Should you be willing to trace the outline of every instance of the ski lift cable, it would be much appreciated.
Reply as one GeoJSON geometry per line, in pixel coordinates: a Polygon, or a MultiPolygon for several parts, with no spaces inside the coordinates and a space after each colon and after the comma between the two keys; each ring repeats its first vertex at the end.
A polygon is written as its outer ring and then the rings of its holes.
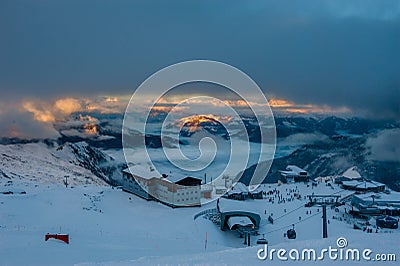
{"type": "MultiPolygon", "coordinates": [[[[285,229],[289,226],[291,225],[300,223],[309,219],[319,214],[318,211],[317,213],[306,218],[300,221],[298,221],[287,226],[282,227],[278,229],[273,230],[266,233],[265,234],[271,233],[277,231],[279,231],[285,229]]],[[[291,213],[292,213],[297,210],[303,208],[301,207],[305,207],[304,204],[303,204],[298,207],[274,219],[274,221],[275,221],[291,213]]],[[[337,191],[329,195],[330,196],[335,195],[333,194],[339,193],[345,191],[346,191],[346,189],[342,189],[342,190],[337,191]]]]}
{"type": "Polygon", "coordinates": [[[317,215],[321,215],[320,213],[316,213],[316,214],[310,216],[304,219],[290,224],[277,229],[272,230],[268,232],[262,234],[268,234],[278,231],[282,231],[280,230],[286,229],[291,226],[297,224],[298,224],[307,220],[317,215]]]}
{"type": "MultiPolygon", "coordinates": [[[[298,207],[278,217],[274,219],[274,221],[279,219],[299,209],[305,206],[304,205],[303,203],[302,205],[301,205],[298,207]]],[[[340,190],[328,195],[329,196],[331,196],[337,193],[339,193],[347,190],[345,189],[341,189],[343,190],[340,190]]]]}
{"type": "Polygon", "coordinates": [[[280,216],[274,219],[274,221],[275,221],[291,213],[292,213],[297,210],[305,206],[304,205],[303,203],[302,205],[301,205],[298,207],[280,216]]]}

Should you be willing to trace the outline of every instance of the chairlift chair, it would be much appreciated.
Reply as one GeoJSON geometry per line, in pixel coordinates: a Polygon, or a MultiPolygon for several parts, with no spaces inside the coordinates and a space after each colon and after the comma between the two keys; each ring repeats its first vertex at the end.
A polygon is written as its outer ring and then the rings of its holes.
{"type": "Polygon", "coordinates": [[[296,232],[294,228],[294,223],[293,226],[292,224],[293,228],[288,230],[287,231],[287,238],[290,239],[296,239],[296,232]]]}
{"type": "Polygon", "coordinates": [[[263,233],[263,237],[259,239],[258,239],[256,243],[259,244],[268,244],[268,242],[265,238],[263,233]]]}

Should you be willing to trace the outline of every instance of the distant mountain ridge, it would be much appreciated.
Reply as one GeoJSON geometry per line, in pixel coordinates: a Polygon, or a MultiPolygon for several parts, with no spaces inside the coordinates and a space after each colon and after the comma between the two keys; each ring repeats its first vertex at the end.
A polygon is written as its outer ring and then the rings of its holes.
{"type": "MultiPolygon", "coordinates": [[[[321,176],[327,176],[340,175],[351,166],[357,166],[362,177],[387,184],[392,190],[400,191],[400,160],[392,161],[377,160],[371,157],[371,152],[367,144],[367,140],[371,137],[367,135],[358,137],[333,136],[326,141],[305,145],[288,156],[274,159],[269,172],[264,181],[266,183],[273,183],[278,181],[281,177],[279,170],[284,170],[287,165],[296,165],[308,171],[312,179],[321,176]]],[[[253,173],[256,165],[253,165],[239,174],[241,182],[248,184],[253,173]]]]}
{"type": "Polygon", "coordinates": [[[190,137],[197,132],[203,130],[205,130],[210,133],[214,135],[218,135],[227,140],[229,140],[229,135],[227,130],[223,125],[222,123],[212,117],[206,116],[197,116],[185,122],[182,127],[180,131],[180,136],[186,137],[190,137]]]}
{"type": "MultiPolygon", "coordinates": [[[[278,116],[274,118],[277,138],[283,138],[300,133],[320,133],[329,137],[337,135],[358,135],[367,134],[381,129],[396,128],[400,128],[400,121],[393,121],[371,120],[363,118],[343,118],[332,116],[321,118],[302,116],[278,116]]],[[[74,143],[84,141],[94,147],[103,148],[122,148],[122,115],[110,115],[98,114],[96,124],[91,126],[95,128],[95,133],[88,134],[86,124],[81,121],[68,121],[64,123],[59,122],[55,127],[60,132],[60,137],[56,140],[59,145],[68,142],[74,143]]],[[[227,140],[231,137],[223,125],[218,121],[211,117],[205,117],[200,121],[187,121],[183,126],[180,133],[181,137],[190,137],[200,130],[205,130],[211,134],[219,135],[227,140]]],[[[234,136],[241,137],[247,134],[251,142],[261,143],[260,126],[255,117],[243,117],[243,123],[247,132],[236,132],[234,136]]],[[[54,140],[31,139],[29,140],[17,138],[0,138],[0,144],[8,144],[44,142],[53,142],[54,140]]],[[[160,133],[146,133],[146,144],[152,148],[160,148],[161,144],[160,133]]],[[[153,117],[150,123],[160,123],[162,122],[153,117]]],[[[159,116],[164,118],[163,112],[159,116]]],[[[138,132],[136,134],[142,134],[138,132]]]]}
{"type": "Polygon", "coordinates": [[[276,128],[278,137],[285,137],[297,133],[312,133],[319,132],[328,136],[348,134],[360,135],[367,134],[380,129],[400,127],[399,121],[395,122],[393,121],[373,120],[362,118],[353,117],[351,118],[342,118],[334,116],[331,116],[319,119],[308,117],[298,116],[296,117],[276,117],[275,120],[276,128]]]}
{"type": "MultiPolygon", "coordinates": [[[[306,141],[300,144],[301,148],[284,157],[275,159],[264,182],[276,182],[280,176],[278,170],[282,170],[289,164],[295,164],[305,169],[314,177],[340,174],[348,168],[354,165],[358,167],[362,176],[385,183],[394,190],[400,190],[400,168],[399,161],[381,160],[379,152],[376,157],[371,156],[371,150],[368,146],[370,138],[380,132],[400,129],[400,121],[378,121],[361,118],[340,118],[335,116],[320,118],[300,116],[275,117],[278,145],[284,145],[288,139],[296,144],[306,135],[319,135],[312,141],[306,141]]],[[[98,182],[93,180],[98,179],[112,184],[114,175],[118,176],[123,165],[115,162],[112,158],[104,154],[101,150],[122,149],[122,135],[121,131],[122,117],[102,115],[97,118],[95,134],[85,134],[85,126],[81,123],[67,123],[57,126],[60,132],[61,137],[55,140],[49,139],[32,139],[4,138],[0,139],[0,164],[0,177],[9,178],[16,178],[24,176],[34,179],[44,174],[44,170],[49,165],[48,177],[60,182],[67,176],[77,176],[76,182],[98,182]],[[59,157],[65,152],[65,157],[59,157]],[[62,148],[57,151],[57,146],[62,148]]],[[[171,148],[176,148],[176,143],[186,145],[185,138],[191,138],[196,132],[203,131],[220,136],[229,141],[226,130],[223,125],[216,120],[207,118],[193,124],[189,121],[182,127],[181,138],[177,142],[167,135],[165,141],[161,142],[161,137],[155,133],[145,134],[145,143],[148,148],[156,149],[161,148],[163,144],[171,148]]],[[[258,122],[253,117],[246,117],[244,123],[251,142],[261,142],[258,122]]],[[[133,130],[127,135],[132,145],[139,145],[143,138],[143,134],[138,131],[133,130]]],[[[247,184],[255,165],[243,171],[242,182],[247,184]]],[[[398,140],[393,139],[386,143],[389,152],[399,146],[398,140]]],[[[245,132],[235,132],[234,137],[241,137],[245,132]]]]}

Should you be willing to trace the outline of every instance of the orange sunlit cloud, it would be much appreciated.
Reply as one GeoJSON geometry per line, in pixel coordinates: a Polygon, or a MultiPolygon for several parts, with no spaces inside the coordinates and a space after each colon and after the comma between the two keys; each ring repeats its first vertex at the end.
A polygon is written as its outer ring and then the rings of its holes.
{"type": "Polygon", "coordinates": [[[105,101],[108,102],[117,102],[120,100],[116,97],[106,97],[105,101]]]}
{"type": "Polygon", "coordinates": [[[236,107],[248,107],[249,105],[250,104],[243,100],[224,100],[223,103],[229,106],[236,107]]]}
{"type": "Polygon", "coordinates": [[[156,105],[151,108],[150,116],[153,117],[155,117],[162,113],[168,113],[173,109],[174,112],[181,112],[185,110],[187,110],[188,107],[182,106],[169,106],[171,105],[165,106],[158,106],[156,105]]]}
{"type": "MultiPolygon", "coordinates": [[[[224,105],[230,106],[234,108],[250,107],[255,108],[261,107],[265,107],[265,103],[255,102],[257,101],[251,101],[247,102],[243,100],[223,100],[221,101],[217,99],[213,100],[208,99],[206,100],[200,97],[195,97],[187,99],[181,95],[181,97],[177,97],[168,99],[161,99],[157,102],[163,106],[154,108],[155,110],[167,112],[172,109],[171,105],[178,104],[184,101],[186,105],[203,106],[212,105],[210,106],[221,107],[224,105]],[[164,106],[161,104],[165,104],[164,106]]],[[[287,100],[279,98],[273,98],[268,101],[269,106],[276,112],[299,114],[311,114],[316,113],[320,114],[337,113],[348,113],[352,111],[348,108],[344,107],[340,107],[336,108],[325,105],[304,104],[300,104],[287,100]]]]}
{"type": "Polygon", "coordinates": [[[286,100],[280,99],[271,99],[268,101],[270,106],[273,108],[277,108],[292,107],[294,106],[294,104],[286,100]]]}
{"type": "MultiPolygon", "coordinates": [[[[26,111],[33,114],[34,120],[45,123],[53,123],[59,120],[63,120],[67,116],[73,113],[84,112],[116,113],[122,113],[125,107],[126,107],[126,103],[119,101],[117,97],[112,97],[89,99],[79,99],[68,97],[64,98],[60,98],[52,103],[48,103],[41,101],[28,100],[21,103],[22,110],[26,111]]],[[[89,122],[94,122],[92,121],[86,121],[89,122]]]]}
{"type": "Polygon", "coordinates": [[[79,116],[79,120],[83,122],[93,123],[97,123],[98,121],[98,119],[94,117],[88,115],[84,115],[80,114],[79,116]]]}
{"type": "Polygon", "coordinates": [[[59,110],[65,114],[69,114],[80,111],[82,110],[82,106],[80,101],[76,99],[72,98],[61,98],[63,99],[59,99],[54,103],[55,108],[59,110]]]}
{"type": "Polygon", "coordinates": [[[89,112],[98,112],[104,114],[120,113],[124,112],[130,98],[125,96],[106,96],[104,97],[99,97],[95,99],[86,99],[85,102],[85,110],[89,112]]]}
{"type": "Polygon", "coordinates": [[[50,122],[55,122],[55,117],[48,106],[46,104],[40,105],[31,101],[27,101],[22,103],[22,105],[23,109],[33,114],[34,118],[36,121],[49,123],[50,122]]]}
{"type": "Polygon", "coordinates": [[[303,104],[298,104],[282,99],[270,99],[269,103],[272,109],[274,109],[279,112],[289,113],[302,114],[309,114],[316,113],[320,114],[335,113],[348,113],[352,111],[350,109],[346,107],[342,107],[334,108],[330,106],[325,105],[303,104]]]}
{"type": "MultiPolygon", "coordinates": [[[[22,102],[22,106],[23,110],[30,112],[36,121],[47,123],[53,123],[59,119],[63,120],[66,116],[76,112],[97,112],[105,114],[110,113],[121,113],[125,110],[129,97],[104,96],[91,99],[78,99],[69,97],[57,99],[53,104],[36,101],[26,101],[22,102]]],[[[167,99],[161,98],[152,108],[151,116],[155,116],[161,113],[168,113],[172,111],[180,112],[184,112],[194,106],[198,106],[202,110],[206,106],[220,107],[226,105],[235,108],[250,107],[265,107],[265,103],[254,102],[247,102],[243,100],[216,100],[205,99],[201,97],[195,97],[187,99],[182,95],[179,97],[167,99]],[[183,102],[184,100],[184,105],[175,106],[183,102]]],[[[352,111],[346,107],[336,108],[324,105],[299,104],[280,98],[273,98],[269,100],[269,105],[275,112],[299,114],[308,114],[317,113],[321,114],[332,113],[348,113],[352,111]]],[[[88,126],[88,133],[95,133],[95,126],[88,126]]],[[[90,125],[97,122],[91,121],[85,121],[90,125]]]]}
{"type": "Polygon", "coordinates": [[[91,135],[97,135],[98,133],[98,128],[97,123],[99,122],[98,119],[88,115],[84,115],[84,116],[80,114],[79,116],[79,120],[84,123],[84,127],[83,125],[86,134],[91,135]]]}
{"type": "Polygon", "coordinates": [[[96,135],[98,132],[97,125],[95,124],[89,123],[84,125],[85,133],[89,135],[96,135]]]}

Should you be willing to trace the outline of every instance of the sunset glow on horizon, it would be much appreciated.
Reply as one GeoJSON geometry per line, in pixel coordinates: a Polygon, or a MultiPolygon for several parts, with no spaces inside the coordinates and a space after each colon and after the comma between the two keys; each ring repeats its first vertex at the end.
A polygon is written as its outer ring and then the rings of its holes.
{"type": "MultiPolygon", "coordinates": [[[[74,113],[83,113],[122,114],[125,110],[127,102],[127,96],[121,99],[117,96],[103,97],[93,99],[80,99],[68,97],[58,99],[53,102],[33,101],[23,101],[19,104],[23,110],[32,114],[34,119],[39,122],[48,123],[52,123],[59,119],[74,113]]],[[[273,111],[280,113],[314,114],[315,113],[321,114],[338,113],[348,113],[352,111],[346,107],[336,108],[325,105],[321,106],[310,104],[297,104],[291,101],[277,98],[269,99],[269,104],[273,111]]],[[[207,102],[197,98],[198,99],[186,101],[188,105],[202,105],[221,106],[221,103],[234,108],[247,107],[249,104],[242,100],[228,100],[207,102]]],[[[181,102],[174,98],[174,101],[160,100],[156,105],[152,107],[153,116],[158,112],[168,112],[173,108],[178,108],[179,111],[184,111],[187,107],[183,106],[175,107],[181,102]]],[[[251,103],[257,107],[257,103],[251,103]]],[[[143,107],[147,106],[143,103],[143,107]]]]}

